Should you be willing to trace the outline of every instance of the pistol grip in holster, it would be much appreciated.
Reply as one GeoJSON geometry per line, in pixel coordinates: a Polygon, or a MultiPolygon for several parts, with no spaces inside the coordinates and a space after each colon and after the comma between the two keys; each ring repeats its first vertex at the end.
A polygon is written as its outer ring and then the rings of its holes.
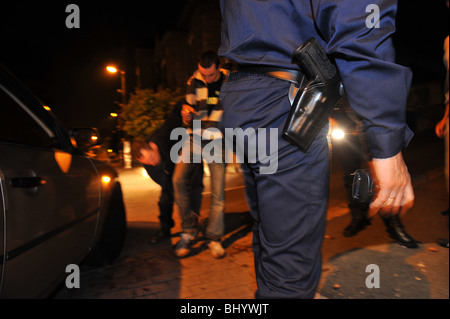
{"type": "Polygon", "coordinates": [[[337,103],[343,97],[343,90],[339,75],[336,68],[327,57],[325,51],[315,39],[309,39],[296,50],[293,55],[293,62],[299,65],[309,82],[297,91],[295,97],[291,100],[292,104],[291,110],[285,125],[283,132],[284,137],[296,145],[303,151],[307,151],[313,141],[328,121],[330,115],[337,103]]]}

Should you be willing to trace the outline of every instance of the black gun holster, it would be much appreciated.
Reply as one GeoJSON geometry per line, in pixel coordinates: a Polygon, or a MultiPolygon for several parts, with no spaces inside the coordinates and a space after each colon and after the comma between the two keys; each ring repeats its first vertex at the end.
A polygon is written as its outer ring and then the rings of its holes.
{"type": "Polygon", "coordinates": [[[375,195],[375,191],[374,190],[376,186],[372,177],[370,170],[366,169],[358,169],[353,173],[352,194],[352,199],[359,203],[371,203],[375,195]]]}
{"type": "Polygon", "coordinates": [[[288,140],[299,147],[303,151],[307,151],[313,141],[328,121],[330,115],[338,102],[344,94],[342,84],[336,67],[328,58],[324,50],[318,42],[312,37],[304,43],[297,49],[293,52],[293,62],[300,66],[301,70],[305,76],[307,81],[306,85],[297,89],[292,84],[289,93],[292,107],[283,131],[283,136],[288,140]]]}

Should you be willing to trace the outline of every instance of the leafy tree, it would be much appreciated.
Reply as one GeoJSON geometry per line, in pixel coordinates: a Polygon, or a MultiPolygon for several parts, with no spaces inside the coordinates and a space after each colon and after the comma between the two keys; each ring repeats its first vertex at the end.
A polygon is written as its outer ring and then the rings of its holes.
{"type": "Polygon", "coordinates": [[[176,101],[182,98],[182,94],[178,91],[161,90],[157,91],[146,89],[139,89],[133,94],[132,94],[128,103],[122,107],[121,118],[123,130],[129,135],[135,138],[145,139],[150,134],[164,123],[164,118],[168,112],[170,112],[176,101]]]}

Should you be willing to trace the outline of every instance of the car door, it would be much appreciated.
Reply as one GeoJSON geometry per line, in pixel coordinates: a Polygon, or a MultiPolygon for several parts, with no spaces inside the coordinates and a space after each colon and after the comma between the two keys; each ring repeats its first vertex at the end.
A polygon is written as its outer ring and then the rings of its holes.
{"type": "Polygon", "coordinates": [[[3,196],[4,198],[2,181],[3,179],[1,175],[1,169],[0,172],[0,292],[1,290],[3,275],[3,266],[5,263],[5,257],[4,248],[5,236],[6,232],[5,232],[4,228],[5,210],[3,196]]]}
{"type": "Polygon", "coordinates": [[[96,226],[99,203],[99,180],[95,169],[89,159],[64,150],[63,145],[53,127],[39,117],[39,113],[29,106],[29,99],[25,99],[0,82],[0,180],[3,197],[4,226],[0,234],[4,239],[3,278],[0,289],[0,297],[17,298],[39,297],[47,293],[49,288],[55,286],[65,275],[65,269],[68,264],[77,263],[89,250],[96,226]]]}

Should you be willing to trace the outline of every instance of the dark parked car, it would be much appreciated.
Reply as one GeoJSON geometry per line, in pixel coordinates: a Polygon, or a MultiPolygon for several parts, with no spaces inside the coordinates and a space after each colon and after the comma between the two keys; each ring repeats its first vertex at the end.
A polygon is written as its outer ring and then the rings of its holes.
{"type": "Polygon", "coordinates": [[[87,260],[92,264],[105,264],[111,262],[119,255],[124,241],[126,229],[126,219],[121,188],[117,173],[112,167],[88,157],[84,153],[96,143],[95,129],[82,129],[66,132],[52,115],[48,108],[35,97],[0,64],[0,298],[35,298],[48,297],[67,276],[66,267],[73,264],[77,265],[87,260]]]}

